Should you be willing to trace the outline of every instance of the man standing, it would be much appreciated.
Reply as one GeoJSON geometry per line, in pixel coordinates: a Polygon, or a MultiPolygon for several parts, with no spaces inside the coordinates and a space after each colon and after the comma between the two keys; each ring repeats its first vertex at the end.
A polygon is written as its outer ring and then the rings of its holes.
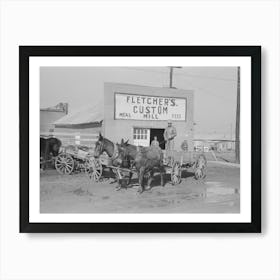
{"type": "Polygon", "coordinates": [[[174,139],[177,135],[176,129],[172,124],[171,120],[169,120],[168,123],[168,125],[164,132],[164,139],[166,142],[166,151],[173,151],[174,149],[174,139]]]}
{"type": "Polygon", "coordinates": [[[157,136],[154,136],[154,138],[152,142],[151,141],[151,146],[154,147],[159,147],[159,143],[157,139],[157,136]]]}

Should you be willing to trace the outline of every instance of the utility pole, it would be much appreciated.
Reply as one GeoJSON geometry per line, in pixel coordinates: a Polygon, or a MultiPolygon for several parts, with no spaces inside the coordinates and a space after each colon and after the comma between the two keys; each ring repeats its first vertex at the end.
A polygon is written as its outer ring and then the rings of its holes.
{"type": "Polygon", "coordinates": [[[170,66],[169,69],[170,69],[169,76],[169,87],[172,88],[176,88],[174,87],[173,86],[173,72],[174,68],[183,68],[179,66],[170,66]]]}
{"type": "Polygon", "coordinates": [[[240,67],[237,67],[237,98],[236,115],[236,119],[235,144],[235,153],[236,163],[240,163],[240,67]]]}

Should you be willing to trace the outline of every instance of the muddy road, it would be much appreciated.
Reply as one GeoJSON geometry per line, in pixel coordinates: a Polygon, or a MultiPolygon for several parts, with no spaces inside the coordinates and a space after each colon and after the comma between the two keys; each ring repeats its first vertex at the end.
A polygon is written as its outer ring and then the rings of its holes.
{"type": "Polygon", "coordinates": [[[116,191],[116,183],[112,183],[112,180],[106,179],[98,183],[90,182],[84,173],[80,173],[69,175],[60,175],[54,170],[47,170],[41,173],[40,180],[40,212],[43,213],[240,213],[240,192],[239,188],[240,178],[240,172],[239,167],[223,165],[209,162],[207,170],[207,176],[204,182],[199,182],[194,179],[192,172],[183,172],[182,177],[182,182],[178,185],[174,186],[169,182],[170,178],[168,174],[165,177],[166,183],[164,187],[160,186],[159,176],[157,174],[152,185],[152,189],[141,194],[137,193],[137,178],[133,176],[133,185],[129,188],[116,191]]]}

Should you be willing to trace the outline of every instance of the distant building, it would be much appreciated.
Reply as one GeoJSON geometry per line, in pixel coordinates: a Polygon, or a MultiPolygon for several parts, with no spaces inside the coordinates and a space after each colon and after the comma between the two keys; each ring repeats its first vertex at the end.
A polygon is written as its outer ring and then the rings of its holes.
{"type": "Polygon", "coordinates": [[[223,141],[215,143],[217,152],[224,152],[228,151],[235,150],[235,142],[233,141],[223,141]]]}
{"type": "Polygon", "coordinates": [[[201,134],[203,133],[197,133],[195,134],[194,145],[194,150],[203,152],[201,151],[207,152],[211,150],[217,151],[218,152],[222,152],[231,151],[235,150],[235,141],[230,138],[232,137],[224,133],[220,133],[215,132],[211,133],[207,133],[201,134]]]}
{"type": "Polygon", "coordinates": [[[45,108],[41,108],[40,111],[40,134],[49,134],[49,132],[52,132],[54,128],[54,124],[53,124],[55,121],[68,114],[68,103],[60,103],[52,107],[45,108]]]}
{"type": "Polygon", "coordinates": [[[209,152],[209,151],[214,149],[215,147],[214,143],[212,141],[208,140],[198,140],[194,139],[193,144],[194,142],[194,150],[198,152],[209,152]]]}

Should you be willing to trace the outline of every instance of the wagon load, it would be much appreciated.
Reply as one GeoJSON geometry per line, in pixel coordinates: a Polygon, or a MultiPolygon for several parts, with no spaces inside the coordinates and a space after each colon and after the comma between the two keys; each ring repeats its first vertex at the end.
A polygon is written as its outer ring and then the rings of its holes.
{"type": "Polygon", "coordinates": [[[93,150],[86,146],[72,145],[68,145],[70,146],[62,147],[61,152],[56,158],[55,161],[55,167],[59,174],[65,174],[69,175],[77,171],[84,172],[87,174],[88,178],[94,181],[99,181],[102,174],[102,165],[99,159],[95,159],[93,155],[93,150]]]}

